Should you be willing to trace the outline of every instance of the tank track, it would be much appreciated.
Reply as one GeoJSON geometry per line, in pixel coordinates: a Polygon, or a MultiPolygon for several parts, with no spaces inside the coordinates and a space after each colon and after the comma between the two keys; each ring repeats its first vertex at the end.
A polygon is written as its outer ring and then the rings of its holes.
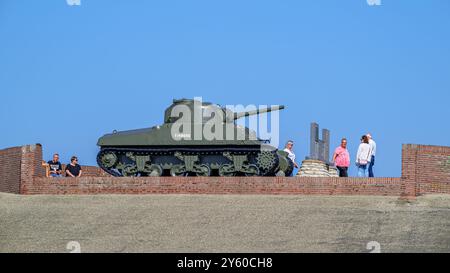
{"type": "Polygon", "coordinates": [[[294,167],[294,162],[288,158],[287,162],[288,162],[289,165],[286,171],[285,172],[285,176],[291,176],[293,174],[295,166],[294,167]]]}
{"type": "Polygon", "coordinates": [[[279,160],[277,150],[265,150],[258,146],[254,147],[197,147],[193,148],[179,147],[129,148],[131,147],[102,147],[97,156],[97,163],[104,171],[113,176],[119,177],[124,176],[186,176],[190,175],[201,176],[275,176],[279,169],[279,160]]]}

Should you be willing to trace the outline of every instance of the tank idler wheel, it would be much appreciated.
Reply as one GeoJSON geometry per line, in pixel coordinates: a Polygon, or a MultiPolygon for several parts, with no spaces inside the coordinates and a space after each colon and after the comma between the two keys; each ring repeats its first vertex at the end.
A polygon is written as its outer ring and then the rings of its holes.
{"type": "Polygon", "coordinates": [[[185,169],[183,165],[174,165],[170,170],[170,175],[174,177],[183,176],[187,176],[187,171],[186,173],[185,169]]]}
{"type": "Polygon", "coordinates": [[[211,175],[211,169],[208,165],[204,164],[197,166],[195,172],[197,176],[200,176],[207,177],[211,175]]]}
{"type": "Polygon", "coordinates": [[[104,153],[100,155],[100,161],[103,166],[103,167],[108,168],[108,169],[113,167],[117,164],[118,160],[118,158],[116,154],[113,152],[109,151],[104,153]]]}
{"type": "Polygon", "coordinates": [[[224,177],[231,177],[236,175],[234,168],[235,167],[231,164],[224,164],[219,167],[219,176],[224,177]]]}
{"type": "Polygon", "coordinates": [[[247,177],[254,176],[258,176],[259,174],[259,169],[256,165],[252,164],[251,164],[247,166],[246,166],[243,171],[246,177],[247,175],[247,177]]]}
{"type": "Polygon", "coordinates": [[[148,169],[148,176],[155,177],[157,177],[162,176],[163,172],[163,170],[161,166],[160,165],[152,164],[148,169]]]}

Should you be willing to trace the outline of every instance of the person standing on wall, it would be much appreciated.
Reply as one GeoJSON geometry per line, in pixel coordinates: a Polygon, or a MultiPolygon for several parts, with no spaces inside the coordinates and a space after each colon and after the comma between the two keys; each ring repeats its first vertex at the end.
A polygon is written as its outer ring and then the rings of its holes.
{"type": "MultiPolygon", "coordinates": [[[[293,147],[294,143],[292,140],[290,140],[286,143],[284,151],[288,153],[289,160],[290,159],[293,163],[295,168],[297,168],[299,167],[295,160],[296,157],[293,151],[293,147]]],[[[293,176],[293,173],[290,175],[293,176]]]]}
{"type": "Polygon", "coordinates": [[[363,135],[361,139],[361,144],[360,144],[358,149],[356,161],[356,165],[358,168],[358,177],[368,177],[368,168],[370,164],[372,155],[371,148],[367,135],[363,135]]]}
{"type": "Polygon", "coordinates": [[[66,166],[66,176],[69,177],[81,177],[82,173],[82,171],[81,167],[78,163],[78,158],[75,156],[74,155],[71,159],[71,163],[66,166]]]}
{"type": "Polygon", "coordinates": [[[339,177],[348,177],[348,169],[350,165],[350,155],[347,148],[347,140],[348,139],[344,138],[341,141],[341,146],[337,147],[334,153],[332,162],[334,162],[339,172],[339,177]]]}
{"type": "Polygon", "coordinates": [[[369,144],[371,147],[371,160],[368,169],[369,177],[374,177],[373,168],[375,164],[375,159],[377,146],[375,141],[372,138],[371,134],[369,133],[367,136],[369,140],[369,144]]]}

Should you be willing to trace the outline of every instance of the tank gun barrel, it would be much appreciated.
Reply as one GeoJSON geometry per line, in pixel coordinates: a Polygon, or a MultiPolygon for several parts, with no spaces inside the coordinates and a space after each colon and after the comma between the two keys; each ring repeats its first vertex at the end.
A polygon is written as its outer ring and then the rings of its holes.
{"type": "Polygon", "coordinates": [[[250,111],[234,113],[234,115],[233,119],[236,120],[240,118],[250,116],[269,112],[282,110],[286,107],[283,105],[275,105],[268,108],[254,110],[250,111]]]}

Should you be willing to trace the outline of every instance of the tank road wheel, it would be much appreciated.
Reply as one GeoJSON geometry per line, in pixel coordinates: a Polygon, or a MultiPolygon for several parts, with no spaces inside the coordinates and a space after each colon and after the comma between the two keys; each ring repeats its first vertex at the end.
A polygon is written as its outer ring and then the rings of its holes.
{"type": "Polygon", "coordinates": [[[159,165],[153,164],[146,168],[147,175],[153,177],[157,177],[162,176],[163,172],[163,170],[161,166],[159,165]]]}
{"type": "Polygon", "coordinates": [[[187,172],[185,170],[184,165],[174,165],[170,170],[170,175],[175,177],[178,176],[187,176],[187,172]]]}
{"type": "Polygon", "coordinates": [[[219,167],[219,176],[224,177],[228,177],[235,176],[236,174],[234,168],[235,167],[231,164],[224,164],[219,167]]]}
{"type": "Polygon", "coordinates": [[[249,177],[252,176],[258,176],[259,174],[259,169],[256,165],[252,164],[249,165],[245,167],[243,173],[244,171],[245,176],[249,177]]]}
{"type": "Polygon", "coordinates": [[[211,175],[211,169],[208,165],[204,164],[200,165],[195,167],[196,170],[195,171],[197,176],[202,176],[207,177],[211,175]]]}
{"type": "Polygon", "coordinates": [[[266,175],[273,175],[275,172],[278,166],[279,162],[278,156],[275,152],[269,151],[263,151],[258,154],[258,155],[256,159],[257,163],[257,165],[261,171],[261,175],[265,176],[266,175]]]}
{"type": "Polygon", "coordinates": [[[137,167],[136,165],[127,164],[129,165],[125,165],[122,170],[122,175],[126,177],[133,177],[137,176],[138,172],[137,167]]]}

